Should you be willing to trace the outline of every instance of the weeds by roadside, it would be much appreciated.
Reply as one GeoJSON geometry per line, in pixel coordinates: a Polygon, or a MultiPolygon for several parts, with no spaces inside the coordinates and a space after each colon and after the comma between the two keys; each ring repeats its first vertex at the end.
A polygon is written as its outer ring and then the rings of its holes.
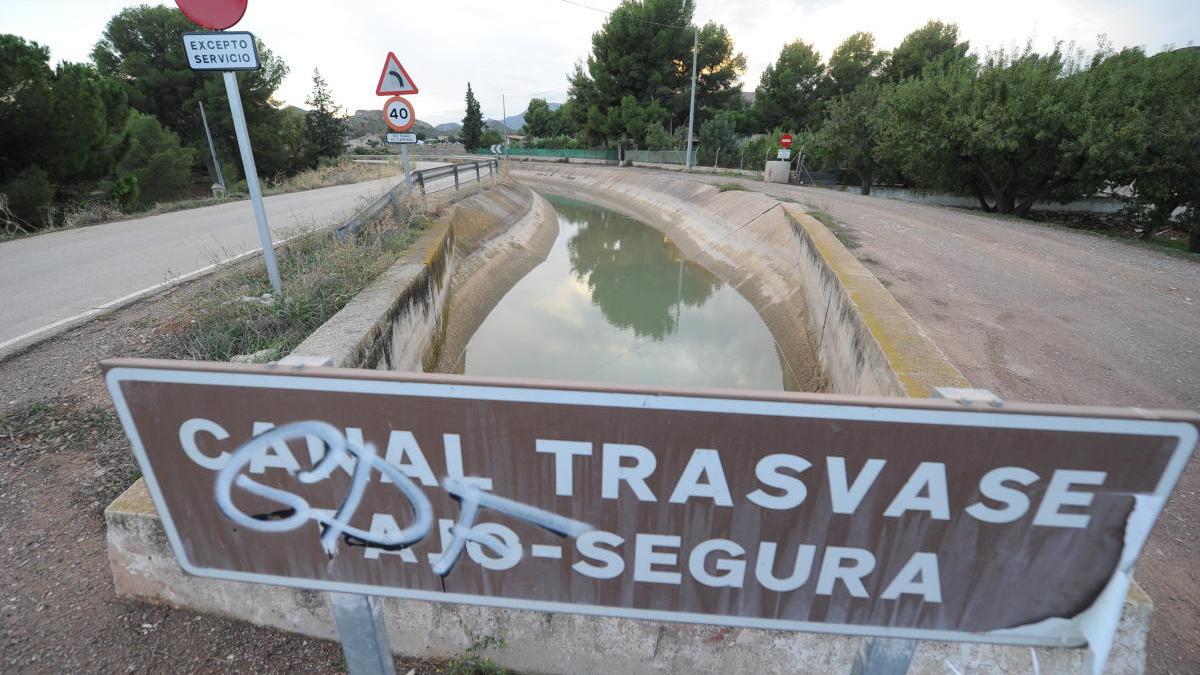
{"type": "Polygon", "coordinates": [[[88,463],[73,486],[75,501],[86,507],[102,508],[140,476],[140,471],[130,452],[118,419],[110,404],[95,405],[77,396],[59,396],[47,400],[31,402],[9,411],[0,418],[0,437],[4,450],[0,455],[0,464],[3,468],[0,486],[16,479],[41,456],[62,453],[66,460],[88,463]]]}
{"type": "Polygon", "coordinates": [[[807,206],[807,213],[822,223],[849,249],[859,248],[861,244],[853,230],[847,227],[841,220],[824,210],[807,206]]]}
{"type": "Polygon", "coordinates": [[[745,191],[746,189],[743,185],[731,182],[714,183],[713,185],[721,192],[734,191],[745,191]]]}
{"type": "Polygon", "coordinates": [[[451,658],[440,672],[450,675],[507,675],[508,671],[487,657],[483,656],[482,652],[492,647],[501,648],[505,646],[505,640],[489,635],[475,640],[464,655],[451,658]]]}
{"type": "MultiPolygon", "coordinates": [[[[80,227],[152,216],[244,200],[248,198],[243,180],[236,185],[230,185],[228,194],[223,197],[198,197],[158,203],[145,209],[127,212],[106,201],[91,201],[62,205],[52,205],[48,217],[55,225],[32,230],[20,229],[0,229],[0,242],[80,227]]],[[[400,165],[392,163],[369,164],[344,159],[336,163],[308,170],[265,184],[263,194],[269,196],[401,176],[402,172],[400,165]]]]}
{"type": "Polygon", "coordinates": [[[414,241],[430,222],[426,214],[409,210],[387,218],[363,231],[356,241],[340,242],[332,231],[316,231],[298,235],[277,252],[284,293],[282,298],[272,298],[268,279],[261,265],[238,266],[215,280],[208,292],[193,297],[185,313],[159,328],[154,357],[222,361],[249,354],[255,362],[280,359],[340,309],[365,286],[391,265],[398,255],[414,241]]]}

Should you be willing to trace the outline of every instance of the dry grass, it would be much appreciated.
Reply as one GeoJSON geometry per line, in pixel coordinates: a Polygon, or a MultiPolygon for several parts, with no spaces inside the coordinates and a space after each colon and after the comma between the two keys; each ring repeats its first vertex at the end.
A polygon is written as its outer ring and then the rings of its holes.
{"type": "MultiPolygon", "coordinates": [[[[182,199],[158,203],[141,210],[125,212],[108,202],[101,201],[72,203],[67,205],[51,205],[50,219],[57,225],[37,229],[17,227],[4,218],[6,204],[0,200],[0,222],[7,224],[0,228],[0,241],[28,237],[49,232],[138,218],[215,205],[247,199],[243,182],[236,190],[230,185],[231,191],[224,197],[206,197],[182,199]]],[[[269,182],[263,186],[263,195],[276,195],[402,176],[403,170],[399,163],[365,164],[343,158],[336,163],[304,171],[273,183],[269,182]]]]}
{"type": "Polygon", "coordinates": [[[159,327],[154,357],[225,361],[237,356],[257,355],[252,359],[259,362],[280,359],[340,309],[363,288],[387,268],[417,238],[430,221],[418,206],[394,210],[378,222],[364,229],[356,240],[341,243],[330,229],[299,234],[277,252],[285,296],[275,299],[262,264],[239,265],[220,276],[204,294],[192,298],[184,314],[159,327]]]}
{"type": "Polygon", "coordinates": [[[378,163],[366,163],[356,162],[344,157],[338,163],[307,170],[268,186],[265,190],[265,194],[280,194],[369,181],[392,177],[400,177],[403,172],[402,166],[396,162],[378,163]]]}

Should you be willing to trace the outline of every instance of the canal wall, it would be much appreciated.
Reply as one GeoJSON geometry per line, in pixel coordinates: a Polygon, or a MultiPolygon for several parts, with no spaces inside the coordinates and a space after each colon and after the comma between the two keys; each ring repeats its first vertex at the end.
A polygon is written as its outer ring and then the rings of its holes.
{"type": "Polygon", "coordinates": [[[893,297],[826,227],[807,214],[799,205],[781,202],[762,193],[740,190],[726,190],[681,176],[636,170],[546,165],[521,165],[512,174],[532,187],[598,203],[628,214],[667,233],[688,256],[700,262],[746,297],[757,309],[783,350],[787,363],[811,385],[804,389],[856,395],[930,396],[934,386],[966,387],[967,381],[893,297]]]}
{"type": "Polygon", "coordinates": [[[436,365],[446,331],[455,277],[462,283],[468,278],[472,260],[518,240],[518,246],[531,231],[537,232],[556,224],[543,200],[526,187],[503,184],[458,203],[438,217],[393,265],[297,347],[290,356],[303,359],[329,359],[334,366],[421,372],[436,365]]]}
{"type": "Polygon", "coordinates": [[[617,168],[529,163],[511,167],[511,175],[539,191],[587,201],[628,215],[666,234],[688,259],[698,262],[748,300],[762,318],[779,348],[789,382],[801,391],[823,391],[826,387],[816,360],[802,282],[794,273],[795,262],[789,257],[794,237],[778,201],[757,193],[746,191],[726,191],[670,173],[617,168]]]}
{"type": "MultiPolygon", "coordinates": [[[[520,177],[532,185],[620,210],[668,232],[685,253],[734,285],[759,308],[773,333],[787,331],[802,341],[813,379],[822,368],[859,377],[824,377],[819,383],[828,390],[880,387],[890,371],[898,388],[912,392],[894,355],[908,348],[905,340],[879,339],[902,318],[890,313],[886,293],[823,226],[800,211],[750,192],[721,191],[674,175],[652,180],[634,170],[561,168],[550,175],[522,172],[520,177]],[[805,304],[822,304],[821,309],[808,311],[805,304]]],[[[695,625],[388,599],[381,603],[394,652],[433,659],[457,656],[487,637],[501,642],[483,653],[505,668],[531,673],[623,673],[667,675],[701,672],[812,673],[847,672],[867,640],[859,637],[695,625]]],[[[470,199],[431,225],[403,259],[293,353],[297,361],[352,366],[410,365],[448,358],[454,329],[457,313],[472,314],[470,302],[485,308],[511,286],[501,273],[519,278],[553,242],[555,233],[545,225],[546,203],[537,196],[514,186],[470,199]]],[[[143,482],[139,481],[106,509],[109,555],[118,592],[125,597],[230,617],[322,639],[338,639],[327,593],[186,576],[174,558],[143,482]]],[[[922,641],[915,652],[910,673],[1007,672],[1075,673],[1087,671],[1087,651],[922,641]]],[[[1135,585],[1128,597],[1106,673],[1141,673],[1151,603],[1135,585]]],[[[487,311],[461,325],[466,338],[487,311]]]]}

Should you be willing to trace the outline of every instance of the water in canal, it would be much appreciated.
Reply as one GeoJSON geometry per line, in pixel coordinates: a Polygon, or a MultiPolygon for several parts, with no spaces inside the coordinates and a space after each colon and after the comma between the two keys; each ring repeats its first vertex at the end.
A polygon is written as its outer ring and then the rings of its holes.
{"type": "Polygon", "coordinates": [[[472,337],[457,371],[468,374],[686,386],[747,388],[777,390],[785,388],[782,360],[768,329],[749,302],[701,266],[684,258],[678,248],[660,232],[621,214],[577,200],[547,196],[559,215],[560,232],[546,261],[530,272],[499,302],[472,337]]]}

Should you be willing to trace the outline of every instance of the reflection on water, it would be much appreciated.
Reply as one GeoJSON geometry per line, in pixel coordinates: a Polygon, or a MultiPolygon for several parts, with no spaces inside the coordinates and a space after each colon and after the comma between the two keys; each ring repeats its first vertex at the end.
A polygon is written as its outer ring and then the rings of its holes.
{"type": "Polygon", "coordinates": [[[704,268],[687,260],[663,234],[623,215],[576,200],[547,197],[559,213],[560,233],[547,260],[528,274],[495,307],[472,338],[456,371],[471,374],[689,386],[779,389],[785,387],[781,361],[770,333],[751,305],[704,268]]]}
{"type": "Polygon", "coordinates": [[[631,328],[636,336],[647,336],[660,341],[677,330],[681,306],[701,307],[722,284],[705,269],[684,259],[678,249],[658,231],[614,212],[573,201],[555,200],[561,220],[587,224],[567,241],[572,273],[590,289],[592,302],[598,306],[610,324],[622,328],[631,328]]]}

